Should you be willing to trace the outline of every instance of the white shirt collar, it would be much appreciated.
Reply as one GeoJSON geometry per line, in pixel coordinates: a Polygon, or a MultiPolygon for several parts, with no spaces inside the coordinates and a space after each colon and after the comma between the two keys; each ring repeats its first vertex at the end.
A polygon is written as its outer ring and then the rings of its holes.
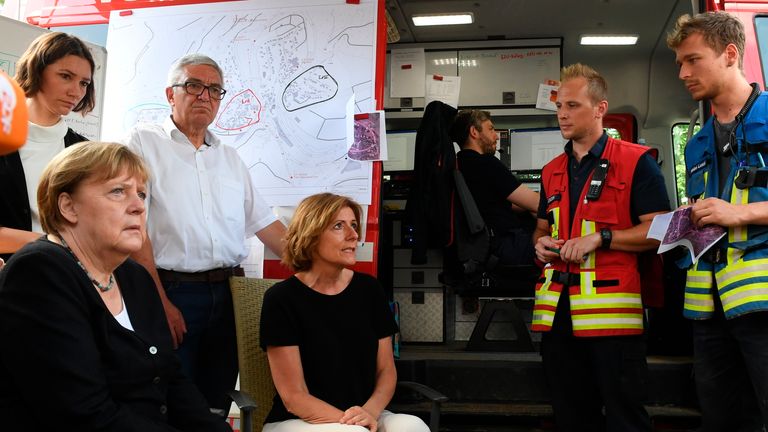
{"type": "MultiPolygon", "coordinates": [[[[178,128],[172,119],[173,118],[169,115],[163,123],[162,126],[166,134],[172,141],[179,142],[181,137],[188,142],[189,142],[188,138],[178,128]]],[[[210,131],[211,130],[206,130],[205,139],[205,144],[211,147],[218,147],[221,143],[217,136],[210,131]]]]}

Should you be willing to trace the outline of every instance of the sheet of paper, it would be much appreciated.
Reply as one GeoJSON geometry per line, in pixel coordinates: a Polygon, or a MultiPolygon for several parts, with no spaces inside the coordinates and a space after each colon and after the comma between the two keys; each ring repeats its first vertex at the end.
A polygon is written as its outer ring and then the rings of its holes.
{"type": "Polygon", "coordinates": [[[387,154],[388,158],[383,163],[383,171],[402,171],[412,169],[412,165],[409,169],[408,162],[408,150],[407,145],[408,141],[406,137],[402,136],[397,136],[400,134],[392,134],[387,139],[387,154]]]}
{"type": "Polygon", "coordinates": [[[655,216],[647,234],[647,238],[655,239],[660,241],[663,240],[672,217],[673,212],[669,212],[655,216]]]}
{"type": "Polygon", "coordinates": [[[410,49],[392,49],[390,53],[390,98],[413,97],[424,97],[425,93],[425,56],[423,48],[414,48],[410,49]]]}
{"type": "Polygon", "coordinates": [[[455,76],[433,75],[425,75],[426,85],[425,107],[434,100],[438,100],[457,109],[459,99],[461,83],[461,77],[455,76]]]}
{"type": "Polygon", "coordinates": [[[352,95],[345,105],[345,137],[347,153],[351,149],[354,143],[354,125],[355,103],[355,98],[353,93],[352,95]]]}
{"type": "Polygon", "coordinates": [[[354,123],[354,142],[347,155],[353,160],[366,161],[387,160],[388,153],[384,111],[376,111],[355,116],[354,123]]]}
{"type": "Polygon", "coordinates": [[[556,102],[558,86],[554,85],[545,84],[541,83],[543,84],[539,84],[538,93],[536,101],[536,108],[554,111],[558,110],[555,103],[556,102]]]}
{"type": "Polygon", "coordinates": [[[656,239],[661,241],[657,253],[662,253],[681,245],[687,248],[694,264],[708,250],[727,234],[727,230],[723,226],[713,225],[708,225],[701,227],[696,226],[690,218],[691,207],[684,207],[672,212],[656,216],[652,222],[647,237],[656,239]]]}

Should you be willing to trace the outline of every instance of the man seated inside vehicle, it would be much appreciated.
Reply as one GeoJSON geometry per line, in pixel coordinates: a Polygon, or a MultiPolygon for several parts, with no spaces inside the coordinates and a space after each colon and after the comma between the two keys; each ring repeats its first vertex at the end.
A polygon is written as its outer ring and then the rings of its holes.
{"type": "Polygon", "coordinates": [[[463,110],[458,113],[451,128],[451,137],[461,148],[457,155],[458,167],[464,177],[468,187],[485,222],[492,233],[491,244],[491,253],[497,257],[500,264],[532,264],[535,256],[531,239],[534,226],[531,212],[536,211],[539,200],[539,194],[522,184],[499,159],[494,156],[498,137],[489,112],[480,110],[463,110]]]}

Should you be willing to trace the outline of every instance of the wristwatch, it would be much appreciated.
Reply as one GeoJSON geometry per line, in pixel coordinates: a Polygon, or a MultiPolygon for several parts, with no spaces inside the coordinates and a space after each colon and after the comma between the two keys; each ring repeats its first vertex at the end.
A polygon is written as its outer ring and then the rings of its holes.
{"type": "Polygon", "coordinates": [[[612,240],[612,231],[608,228],[602,228],[600,231],[600,235],[602,242],[601,248],[605,249],[610,249],[610,245],[612,240]]]}

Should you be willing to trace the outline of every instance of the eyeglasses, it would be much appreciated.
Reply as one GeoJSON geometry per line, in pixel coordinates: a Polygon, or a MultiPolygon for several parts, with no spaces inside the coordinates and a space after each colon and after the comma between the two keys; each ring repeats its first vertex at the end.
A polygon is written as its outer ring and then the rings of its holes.
{"type": "Polygon", "coordinates": [[[172,85],[171,87],[183,87],[187,94],[195,96],[200,96],[206,90],[208,90],[209,96],[213,99],[222,100],[227,92],[226,90],[216,85],[208,86],[198,82],[192,82],[188,81],[186,82],[172,85]]]}

